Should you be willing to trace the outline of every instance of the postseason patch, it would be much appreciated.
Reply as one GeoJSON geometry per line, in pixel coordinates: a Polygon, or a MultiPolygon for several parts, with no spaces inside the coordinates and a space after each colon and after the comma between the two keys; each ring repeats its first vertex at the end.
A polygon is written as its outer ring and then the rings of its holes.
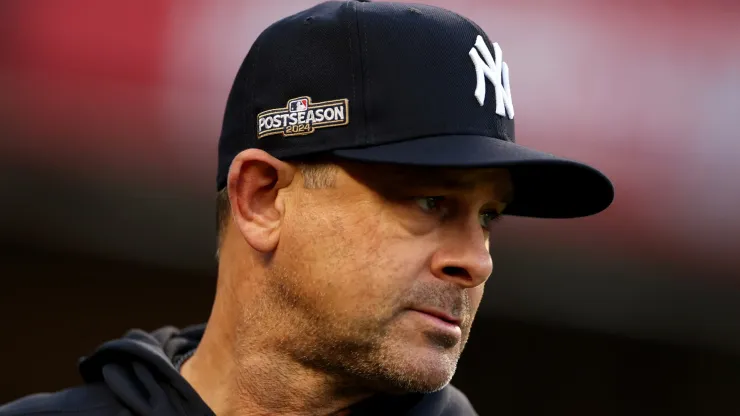
{"type": "Polygon", "coordinates": [[[342,99],[313,103],[310,97],[306,96],[289,100],[285,108],[267,110],[259,113],[257,117],[258,133],[257,137],[262,138],[270,135],[281,134],[286,137],[293,136],[307,135],[313,133],[317,129],[347,125],[349,121],[348,106],[348,99],[342,99]]]}

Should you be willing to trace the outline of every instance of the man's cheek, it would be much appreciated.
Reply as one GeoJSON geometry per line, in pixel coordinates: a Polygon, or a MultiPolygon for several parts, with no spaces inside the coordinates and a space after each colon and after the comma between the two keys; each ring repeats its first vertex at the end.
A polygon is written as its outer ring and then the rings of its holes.
{"type": "Polygon", "coordinates": [[[476,311],[481,302],[484,294],[485,284],[484,284],[471,288],[467,290],[471,305],[476,311]]]}

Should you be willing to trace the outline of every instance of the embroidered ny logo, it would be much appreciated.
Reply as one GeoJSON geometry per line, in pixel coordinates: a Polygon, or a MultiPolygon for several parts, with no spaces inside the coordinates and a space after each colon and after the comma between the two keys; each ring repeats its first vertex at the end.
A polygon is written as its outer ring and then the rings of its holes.
{"type": "Polygon", "coordinates": [[[491,53],[482,37],[478,34],[474,47],[468,52],[473,62],[476,73],[477,83],[474,94],[480,105],[484,105],[486,90],[486,85],[484,77],[493,83],[496,102],[495,112],[501,116],[506,116],[510,119],[514,119],[514,111],[510,89],[508,65],[502,61],[502,52],[500,47],[497,43],[493,43],[494,57],[491,53]]]}

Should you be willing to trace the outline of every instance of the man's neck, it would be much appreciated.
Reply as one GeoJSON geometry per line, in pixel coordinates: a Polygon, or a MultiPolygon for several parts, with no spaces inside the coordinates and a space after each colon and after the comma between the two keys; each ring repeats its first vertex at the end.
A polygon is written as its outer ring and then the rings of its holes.
{"type": "Polygon", "coordinates": [[[265,316],[250,318],[249,328],[237,330],[238,322],[230,322],[236,315],[224,309],[217,299],[212,315],[201,342],[193,356],[182,365],[181,373],[210,408],[218,415],[342,415],[347,407],[369,396],[368,392],[351,391],[344,387],[340,381],[327,374],[304,366],[274,348],[266,328],[274,328],[281,323],[264,321],[265,316]]]}

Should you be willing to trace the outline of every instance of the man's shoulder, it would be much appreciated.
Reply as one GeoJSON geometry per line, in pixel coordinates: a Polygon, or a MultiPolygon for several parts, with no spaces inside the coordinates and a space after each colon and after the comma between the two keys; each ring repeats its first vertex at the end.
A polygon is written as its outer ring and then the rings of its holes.
{"type": "Polygon", "coordinates": [[[19,398],[6,404],[0,404],[0,416],[10,416],[33,415],[37,416],[56,415],[65,415],[74,416],[111,414],[113,410],[121,407],[105,385],[99,384],[90,384],[53,392],[33,394],[19,398]]]}

